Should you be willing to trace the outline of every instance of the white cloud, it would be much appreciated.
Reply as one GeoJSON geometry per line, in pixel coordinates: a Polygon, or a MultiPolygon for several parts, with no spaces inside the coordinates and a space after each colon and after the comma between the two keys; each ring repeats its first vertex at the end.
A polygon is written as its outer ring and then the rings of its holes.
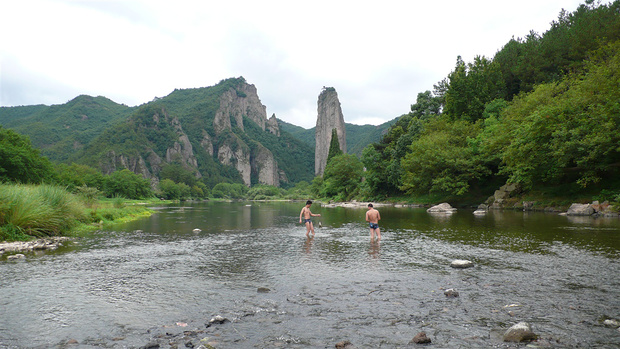
{"type": "Polygon", "coordinates": [[[322,86],[333,86],[338,91],[346,121],[359,124],[385,122],[407,112],[419,92],[429,90],[452,70],[458,55],[470,62],[476,54],[491,57],[512,37],[523,37],[531,30],[544,33],[563,7],[572,12],[580,2],[573,0],[542,1],[526,0],[516,4],[488,0],[420,2],[388,0],[377,3],[323,0],[310,2],[267,1],[120,1],[22,0],[0,2],[0,105],[49,104],[63,103],[79,94],[104,95],[119,103],[137,105],[168,94],[175,89],[210,86],[225,78],[243,76],[258,88],[259,95],[269,114],[302,127],[314,127],[316,120],[316,102],[322,86]]]}

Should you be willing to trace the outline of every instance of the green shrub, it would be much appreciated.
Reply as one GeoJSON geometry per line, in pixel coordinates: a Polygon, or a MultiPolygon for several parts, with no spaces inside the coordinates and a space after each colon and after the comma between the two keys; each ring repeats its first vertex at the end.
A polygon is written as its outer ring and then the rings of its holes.
{"type": "Polygon", "coordinates": [[[39,237],[59,235],[68,231],[79,223],[88,221],[84,213],[82,204],[74,195],[59,187],[50,185],[13,185],[1,184],[0,189],[0,227],[2,227],[2,234],[0,238],[5,240],[14,239],[22,239],[23,235],[27,235],[31,237],[39,237]]]}

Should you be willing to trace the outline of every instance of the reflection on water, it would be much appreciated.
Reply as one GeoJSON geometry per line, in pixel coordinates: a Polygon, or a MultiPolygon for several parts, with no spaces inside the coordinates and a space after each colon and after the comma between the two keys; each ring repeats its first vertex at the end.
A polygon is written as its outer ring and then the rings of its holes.
{"type": "Polygon", "coordinates": [[[430,215],[422,209],[381,207],[382,242],[371,242],[364,217],[366,209],[312,207],[323,216],[315,218],[316,236],[307,238],[298,218],[303,203],[278,202],[274,203],[210,203],[161,207],[154,216],[104,231],[53,252],[28,255],[25,261],[9,261],[0,256],[0,348],[28,348],[69,347],[140,347],[156,341],[163,347],[193,345],[207,342],[217,348],[325,348],[347,339],[360,348],[404,348],[417,332],[424,331],[433,339],[433,348],[469,348],[514,347],[501,341],[501,333],[509,326],[522,320],[530,323],[548,347],[616,348],[620,342],[620,332],[602,325],[604,318],[620,318],[620,224],[618,219],[578,219],[543,213],[491,212],[479,218],[467,210],[450,215],[430,215]],[[474,260],[475,268],[460,270],[448,267],[453,259],[474,260]],[[204,324],[217,314],[232,321],[208,327],[204,324]],[[457,298],[446,298],[442,291],[454,287],[461,295],[457,298]]]}

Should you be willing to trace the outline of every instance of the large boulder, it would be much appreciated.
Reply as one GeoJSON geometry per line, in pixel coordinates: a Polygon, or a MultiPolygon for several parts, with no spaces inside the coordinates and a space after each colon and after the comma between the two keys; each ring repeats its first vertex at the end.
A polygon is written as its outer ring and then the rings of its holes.
{"type": "Polygon", "coordinates": [[[573,203],[569,208],[567,212],[566,211],[566,215],[571,216],[589,216],[595,213],[595,209],[593,208],[591,204],[583,204],[573,203]]]}
{"type": "Polygon", "coordinates": [[[441,203],[441,204],[430,207],[432,208],[427,209],[427,212],[432,213],[452,213],[456,211],[457,209],[452,207],[450,204],[446,203],[441,203]]]}

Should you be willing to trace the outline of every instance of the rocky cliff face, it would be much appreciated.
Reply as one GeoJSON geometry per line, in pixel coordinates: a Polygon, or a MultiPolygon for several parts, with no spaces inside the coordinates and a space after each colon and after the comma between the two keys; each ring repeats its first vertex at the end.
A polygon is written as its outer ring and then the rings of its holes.
{"type": "MultiPolygon", "coordinates": [[[[220,98],[220,106],[216,114],[213,124],[216,136],[224,135],[226,130],[232,130],[232,121],[241,129],[244,130],[243,121],[244,116],[255,123],[264,131],[270,132],[279,136],[279,129],[275,115],[268,121],[266,117],[266,107],[261,103],[254,85],[243,83],[235,89],[231,89],[222,94],[220,98]]],[[[217,151],[217,158],[222,164],[235,167],[240,174],[246,186],[251,186],[251,173],[257,174],[258,183],[279,186],[279,172],[276,160],[271,152],[259,143],[256,147],[251,148],[238,136],[231,137],[227,136],[217,151]]]]}
{"type": "Polygon", "coordinates": [[[336,90],[332,87],[328,87],[323,89],[318,99],[318,114],[315,135],[316,142],[315,155],[315,175],[319,176],[323,174],[326,165],[332,133],[332,129],[336,129],[341,150],[346,154],[346,135],[344,118],[336,90]]]}
{"type": "Polygon", "coordinates": [[[231,89],[222,94],[220,98],[220,106],[217,112],[213,123],[215,131],[218,135],[226,129],[231,129],[231,118],[235,121],[236,125],[242,130],[244,129],[243,122],[244,115],[256,123],[264,131],[267,120],[266,113],[266,107],[261,102],[258,96],[257,91],[255,86],[250,84],[244,83],[235,89],[231,89]]]}
{"type": "Polygon", "coordinates": [[[225,166],[230,166],[238,172],[244,184],[248,186],[257,183],[277,186],[288,181],[287,173],[278,166],[277,154],[284,167],[290,170],[291,166],[283,156],[282,145],[274,137],[284,137],[293,154],[298,146],[288,140],[287,135],[281,136],[278,121],[274,115],[268,120],[266,116],[266,107],[261,103],[255,86],[248,83],[242,78],[224,80],[214,87],[196,89],[176,90],[171,95],[157,99],[137,109],[126,121],[94,141],[88,150],[89,157],[96,158],[100,169],[106,174],[126,168],[150,180],[154,188],[158,185],[161,170],[168,164],[179,164],[199,178],[205,177],[211,186],[219,180],[235,177],[225,166]]]}

